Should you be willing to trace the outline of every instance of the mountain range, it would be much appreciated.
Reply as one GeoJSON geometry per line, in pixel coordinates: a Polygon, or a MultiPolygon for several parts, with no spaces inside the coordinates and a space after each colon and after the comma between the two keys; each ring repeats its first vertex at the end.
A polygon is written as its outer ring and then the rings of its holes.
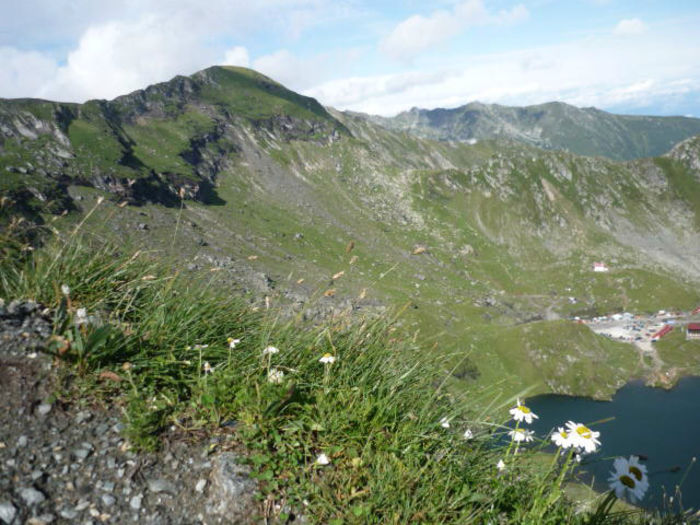
{"type": "Polygon", "coordinates": [[[444,141],[471,141],[489,138],[501,138],[512,139],[541,148],[568,151],[581,155],[606,157],[617,160],[626,160],[663,155],[677,143],[691,136],[700,134],[700,119],[685,117],[667,117],[616,115],[594,108],[580,108],[560,102],[554,102],[524,107],[512,107],[474,102],[454,109],[436,109],[430,110],[414,108],[390,118],[367,116],[373,121],[389,129],[406,131],[421,137],[444,141]]]}
{"type": "Polygon", "coordinates": [[[535,391],[607,397],[632,376],[670,382],[681,375],[700,371],[700,353],[687,353],[674,346],[652,364],[631,347],[596,335],[570,318],[629,310],[635,312],[692,308],[700,303],[700,135],[700,119],[621,116],[554,103],[520,109],[472,104],[453,110],[413,110],[390,119],[334,110],[288,89],[266,76],[244,68],[212,67],[188,77],[179,77],[115,99],[74,104],[28,99],[0,100],[0,219],[7,225],[18,216],[68,232],[79,227],[92,236],[171,260],[175,269],[246,294],[257,307],[279,306],[307,317],[376,315],[387,309],[403,307],[397,336],[422,340],[427,351],[444,354],[445,370],[456,387],[497,387],[511,394],[529,386],[535,391]],[[599,275],[591,270],[594,261],[605,261],[612,271],[599,275]]]}

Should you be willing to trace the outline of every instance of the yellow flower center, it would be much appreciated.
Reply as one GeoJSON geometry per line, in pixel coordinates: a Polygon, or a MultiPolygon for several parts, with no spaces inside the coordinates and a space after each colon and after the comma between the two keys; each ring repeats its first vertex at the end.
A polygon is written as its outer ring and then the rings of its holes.
{"type": "Polygon", "coordinates": [[[643,474],[639,468],[635,466],[630,466],[629,468],[629,472],[634,475],[634,477],[638,480],[636,481],[641,481],[643,476],[643,474]]]}
{"type": "Polygon", "coordinates": [[[562,431],[561,433],[560,431],[560,435],[563,439],[567,439],[568,437],[568,433],[564,431],[562,431]]]}
{"type": "Polygon", "coordinates": [[[323,358],[328,358],[332,357],[332,354],[328,353],[325,353],[323,356],[323,358]]]}
{"type": "Polygon", "coordinates": [[[622,475],[619,479],[621,483],[631,489],[634,489],[636,485],[635,481],[630,477],[626,475],[622,475]]]}
{"type": "Polygon", "coordinates": [[[585,439],[591,439],[592,437],[592,431],[587,427],[583,425],[579,425],[576,430],[576,431],[579,435],[585,439]]]}
{"type": "Polygon", "coordinates": [[[527,407],[523,405],[520,405],[518,408],[521,412],[526,414],[531,412],[531,410],[527,407]]]}

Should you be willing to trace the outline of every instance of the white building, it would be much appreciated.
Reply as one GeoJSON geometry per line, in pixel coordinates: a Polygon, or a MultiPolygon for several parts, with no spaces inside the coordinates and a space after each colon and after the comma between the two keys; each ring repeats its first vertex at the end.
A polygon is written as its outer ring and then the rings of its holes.
{"type": "Polygon", "coordinates": [[[605,263],[601,262],[594,262],[593,265],[593,271],[596,272],[608,272],[609,270],[608,266],[605,263]]]}

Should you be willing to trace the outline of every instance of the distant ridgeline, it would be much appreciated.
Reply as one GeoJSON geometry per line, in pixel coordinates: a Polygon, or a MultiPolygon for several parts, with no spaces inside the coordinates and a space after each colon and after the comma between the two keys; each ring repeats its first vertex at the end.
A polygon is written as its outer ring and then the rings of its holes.
{"type": "Polygon", "coordinates": [[[556,102],[524,107],[512,107],[474,102],[454,109],[435,109],[431,110],[414,108],[390,118],[370,116],[373,121],[390,129],[406,131],[421,137],[442,140],[466,141],[475,139],[502,138],[511,139],[543,148],[570,151],[579,155],[602,156],[617,160],[625,160],[663,155],[679,142],[700,133],[700,119],[684,117],[663,117],[616,115],[594,108],[580,108],[563,103],[556,102]]]}

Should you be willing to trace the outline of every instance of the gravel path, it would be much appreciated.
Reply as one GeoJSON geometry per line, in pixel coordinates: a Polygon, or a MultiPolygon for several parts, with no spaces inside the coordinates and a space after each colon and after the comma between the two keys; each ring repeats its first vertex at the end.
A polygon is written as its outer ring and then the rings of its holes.
{"type": "Polygon", "coordinates": [[[38,304],[30,302],[14,302],[7,306],[0,305],[0,523],[15,524],[79,523],[84,524],[113,523],[165,524],[214,523],[260,523],[260,504],[255,501],[256,486],[234,452],[216,452],[230,447],[233,442],[230,435],[223,434],[214,438],[188,435],[172,429],[164,436],[162,449],[156,453],[143,454],[131,452],[122,434],[121,412],[115,407],[100,407],[85,399],[66,403],[52,400],[56,378],[51,357],[40,353],[41,344],[51,333],[50,316],[38,304]]]}

